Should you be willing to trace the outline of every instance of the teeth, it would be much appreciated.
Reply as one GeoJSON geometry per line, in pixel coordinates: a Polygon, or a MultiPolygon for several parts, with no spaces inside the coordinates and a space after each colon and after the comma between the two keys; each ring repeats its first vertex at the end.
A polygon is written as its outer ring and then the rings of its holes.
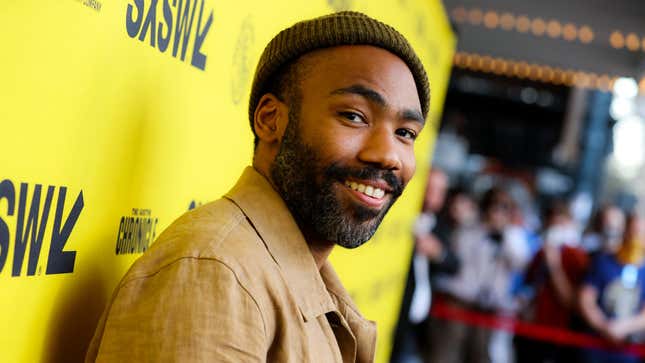
{"type": "Polygon", "coordinates": [[[369,195],[367,196],[372,196],[372,197],[374,196],[373,192],[374,194],[374,188],[371,186],[367,186],[365,189],[364,194],[369,195]]]}
{"type": "Polygon", "coordinates": [[[344,184],[354,190],[356,190],[369,196],[375,198],[380,199],[385,196],[385,191],[379,188],[376,188],[372,186],[362,184],[352,181],[346,181],[344,184]]]}

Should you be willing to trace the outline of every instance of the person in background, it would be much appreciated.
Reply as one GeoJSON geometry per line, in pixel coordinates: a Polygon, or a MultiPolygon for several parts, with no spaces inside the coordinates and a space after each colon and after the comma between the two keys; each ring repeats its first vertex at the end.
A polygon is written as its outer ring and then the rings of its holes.
{"type": "Polygon", "coordinates": [[[479,217],[477,204],[471,195],[467,191],[467,190],[460,187],[455,187],[449,190],[445,207],[439,215],[438,229],[443,228],[447,234],[451,234],[456,230],[460,228],[465,228],[473,226],[477,223],[479,217]]]}
{"type": "MultiPolygon", "coordinates": [[[[580,232],[574,221],[567,205],[561,202],[553,202],[546,210],[544,217],[545,224],[542,247],[535,256],[527,269],[525,283],[533,287],[535,291],[535,296],[532,303],[528,306],[526,320],[538,324],[567,329],[572,327],[577,305],[577,290],[585,275],[589,260],[587,254],[579,247],[581,237],[580,232]]],[[[564,346],[521,339],[516,339],[518,351],[518,361],[530,363],[555,362],[570,362],[575,361],[575,351],[564,346]]]]}
{"type": "MultiPolygon", "coordinates": [[[[595,332],[615,343],[642,341],[641,336],[645,328],[645,222],[641,216],[633,213],[627,220],[623,241],[616,253],[600,253],[594,258],[588,274],[579,293],[581,312],[586,321],[595,332]]],[[[587,349],[585,353],[585,361],[592,363],[616,363],[639,362],[639,358],[622,353],[587,349]]]]}
{"type": "MultiPolygon", "coordinates": [[[[454,249],[460,261],[460,270],[453,276],[442,276],[437,278],[436,289],[442,292],[438,299],[450,307],[509,316],[513,316],[517,309],[517,305],[511,293],[511,282],[513,274],[524,269],[529,258],[529,249],[524,233],[511,223],[512,199],[502,188],[491,188],[483,197],[480,206],[482,221],[473,226],[457,229],[454,236],[454,249]]],[[[512,362],[512,336],[505,332],[492,332],[488,329],[453,321],[437,319],[430,326],[430,336],[431,344],[430,361],[438,363],[479,362],[512,362]]]]}
{"type": "Polygon", "coordinates": [[[459,267],[459,262],[447,244],[448,231],[443,225],[439,225],[437,215],[444,205],[448,183],[448,177],[443,171],[437,168],[432,168],[428,174],[422,210],[415,223],[413,232],[415,243],[415,247],[399,319],[399,324],[395,333],[394,345],[391,362],[419,362],[426,346],[427,320],[431,302],[431,292],[430,273],[455,273],[459,267]]]}
{"type": "Polygon", "coordinates": [[[625,214],[617,205],[608,204],[599,209],[596,213],[588,229],[583,237],[582,246],[588,253],[593,254],[603,251],[609,253],[615,253],[620,246],[625,228],[625,214]]]}

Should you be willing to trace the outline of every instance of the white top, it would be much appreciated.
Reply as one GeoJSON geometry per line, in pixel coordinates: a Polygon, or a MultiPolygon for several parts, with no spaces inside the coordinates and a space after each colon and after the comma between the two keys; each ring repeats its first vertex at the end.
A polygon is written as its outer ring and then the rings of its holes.
{"type": "Polygon", "coordinates": [[[481,224],[473,227],[458,229],[453,240],[455,252],[460,260],[460,270],[454,276],[442,276],[437,279],[437,289],[445,292],[468,303],[476,304],[483,308],[487,308],[512,312],[516,311],[517,305],[511,293],[511,283],[514,274],[521,271],[528,264],[530,257],[530,249],[523,230],[515,226],[507,227],[502,234],[502,243],[496,243],[489,238],[487,231],[481,224]]]}

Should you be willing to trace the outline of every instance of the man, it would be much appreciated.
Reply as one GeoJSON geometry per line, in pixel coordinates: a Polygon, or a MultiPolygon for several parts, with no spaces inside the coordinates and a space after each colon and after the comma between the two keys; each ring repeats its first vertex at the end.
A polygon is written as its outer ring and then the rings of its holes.
{"type": "Polygon", "coordinates": [[[357,12],[342,12],[295,24],[277,35],[267,46],[257,67],[250,99],[249,115],[255,138],[253,166],[246,169],[235,187],[221,199],[183,215],[165,231],[149,251],[140,258],[121,281],[103,317],[88,352],[87,361],[330,362],[366,362],[373,361],[376,335],[375,324],[362,318],[326,259],[335,245],[354,248],[368,240],[415,171],[414,140],[421,131],[428,111],[429,87],[423,66],[405,39],[391,27],[357,12]]]}
{"type": "MultiPolygon", "coordinates": [[[[415,225],[414,233],[416,248],[415,260],[419,257],[423,257],[421,260],[425,262],[429,260],[432,270],[436,272],[452,274],[457,272],[459,266],[459,262],[456,256],[449,247],[449,241],[450,227],[445,220],[438,224],[437,215],[443,207],[445,202],[448,189],[448,177],[441,169],[433,168],[429,172],[424,201],[423,209],[415,225]]],[[[422,315],[415,320],[423,320],[427,315],[429,309],[424,309],[422,315]]],[[[429,306],[429,300],[427,304],[429,306]]]]}
{"type": "Polygon", "coordinates": [[[441,169],[431,168],[428,174],[422,212],[417,219],[414,228],[415,250],[413,254],[401,308],[399,315],[399,320],[395,335],[391,361],[399,363],[420,361],[427,344],[426,340],[427,321],[431,304],[431,288],[430,277],[431,273],[444,273],[453,274],[459,269],[459,261],[448,245],[449,239],[449,232],[445,225],[437,226],[437,216],[444,204],[449,181],[447,176],[441,169]]]}

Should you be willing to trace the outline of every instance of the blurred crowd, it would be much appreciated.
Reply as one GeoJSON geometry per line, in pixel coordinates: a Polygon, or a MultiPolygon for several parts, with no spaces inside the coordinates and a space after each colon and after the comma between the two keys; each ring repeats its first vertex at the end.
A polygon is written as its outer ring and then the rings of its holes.
{"type": "Polygon", "coordinates": [[[645,342],[645,223],[643,217],[630,210],[624,210],[613,204],[606,204],[597,208],[594,216],[584,223],[574,218],[571,205],[562,199],[529,202],[532,208],[526,208],[526,200],[519,202],[509,186],[502,182],[493,184],[478,193],[470,189],[452,185],[442,170],[432,169],[429,174],[423,210],[415,223],[414,233],[416,249],[411,266],[392,362],[427,362],[440,363],[483,362],[503,363],[520,362],[641,362],[639,358],[620,350],[621,344],[645,342]],[[430,307],[437,305],[519,320],[543,326],[600,337],[618,348],[613,350],[558,344],[552,341],[541,341],[513,334],[513,329],[495,329],[457,320],[433,317],[430,307]]]}

